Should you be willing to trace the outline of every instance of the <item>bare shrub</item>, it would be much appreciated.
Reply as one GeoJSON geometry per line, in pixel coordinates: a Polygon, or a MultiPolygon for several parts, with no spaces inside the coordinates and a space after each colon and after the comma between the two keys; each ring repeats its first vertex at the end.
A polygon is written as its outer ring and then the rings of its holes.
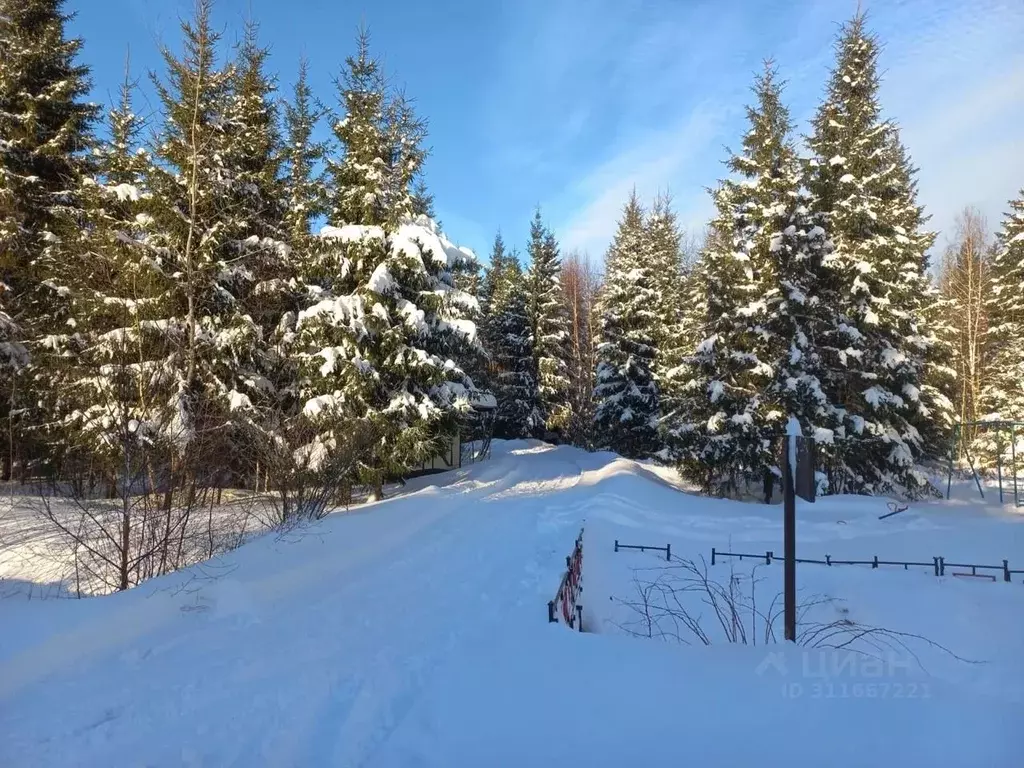
{"type": "Polygon", "coordinates": [[[362,466],[371,454],[376,441],[376,432],[366,420],[352,420],[342,429],[333,430],[330,440],[321,439],[322,426],[303,416],[299,415],[279,421],[273,431],[248,430],[243,452],[250,456],[264,479],[263,494],[258,500],[270,511],[269,526],[288,526],[297,521],[322,519],[333,506],[349,506],[352,502],[352,492],[362,466]]]}
{"type": "MultiPolygon", "coordinates": [[[[633,619],[615,625],[629,635],[672,641],[687,645],[712,645],[720,642],[747,645],[778,643],[776,629],[781,623],[783,611],[782,592],[776,593],[767,603],[758,601],[758,585],[766,579],[758,576],[759,566],[754,566],[749,575],[730,568],[728,579],[721,582],[710,577],[707,563],[671,556],[671,565],[634,570],[635,597],[617,602],[635,614],[633,619]]],[[[833,621],[809,621],[808,616],[814,609],[835,603],[833,598],[821,594],[808,596],[797,607],[797,644],[806,648],[844,650],[879,659],[883,653],[904,652],[924,668],[912,646],[919,644],[939,650],[958,661],[976,663],[961,657],[942,645],[921,635],[858,623],[845,616],[833,621]]]]}

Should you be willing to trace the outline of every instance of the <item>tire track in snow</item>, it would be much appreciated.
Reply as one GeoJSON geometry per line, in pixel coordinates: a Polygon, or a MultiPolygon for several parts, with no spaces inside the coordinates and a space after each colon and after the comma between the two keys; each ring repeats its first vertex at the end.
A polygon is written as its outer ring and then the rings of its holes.
{"type": "MultiPolygon", "coordinates": [[[[468,491],[457,482],[448,490],[393,499],[384,505],[402,505],[401,514],[387,513],[387,527],[373,526],[377,538],[332,558],[330,548],[306,547],[315,560],[279,569],[264,554],[253,577],[239,580],[259,616],[222,614],[218,608],[181,618],[180,601],[165,593],[142,595],[0,667],[0,691],[8,698],[24,693],[1,719],[2,731],[20,735],[11,742],[12,754],[22,751],[32,765],[65,764],[69,755],[50,754],[41,737],[62,741],[52,725],[40,731],[41,712],[62,712],[57,731],[74,730],[124,702],[123,717],[104,724],[104,738],[85,746],[80,759],[95,764],[114,764],[127,753],[157,764],[368,765],[413,711],[424,689],[435,682],[436,670],[455,654],[491,640],[509,618],[542,622],[544,597],[560,570],[562,539],[575,524],[577,502],[568,494],[582,475],[578,463],[549,451],[520,457],[499,470],[498,461],[475,478],[484,485],[468,491]],[[109,693],[91,694],[90,670],[102,667],[118,651],[132,669],[109,693]],[[171,718],[191,748],[176,755],[158,751],[144,736],[171,718]],[[245,722],[225,721],[223,713],[236,707],[244,701],[245,722]],[[541,484],[555,494],[540,502],[534,492],[541,484]]],[[[338,542],[352,526],[342,518],[329,522],[338,542]]],[[[381,508],[362,513],[369,516],[386,514],[381,508]]],[[[281,556],[285,564],[295,560],[290,551],[281,556]]]]}

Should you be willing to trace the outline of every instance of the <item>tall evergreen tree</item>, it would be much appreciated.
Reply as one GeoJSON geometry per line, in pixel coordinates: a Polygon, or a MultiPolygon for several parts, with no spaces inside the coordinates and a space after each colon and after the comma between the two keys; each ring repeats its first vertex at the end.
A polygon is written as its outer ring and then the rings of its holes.
{"type": "Polygon", "coordinates": [[[658,391],[654,373],[657,355],[656,336],[662,319],[659,315],[660,299],[650,245],[644,225],[644,213],[634,190],[624,209],[615,238],[607,255],[605,280],[599,297],[596,383],[594,387],[596,444],[632,458],[645,458],[658,450],[658,391]]]}
{"type": "Polygon", "coordinates": [[[530,242],[528,248],[531,264],[526,277],[528,300],[527,308],[533,342],[536,376],[545,429],[559,434],[564,428],[570,416],[566,403],[565,393],[568,385],[566,344],[568,335],[567,321],[560,280],[560,261],[558,244],[553,234],[544,224],[538,208],[531,224],[530,242]]]}
{"type": "MultiPolygon", "coordinates": [[[[892,163],[893,181],[889,189],[892,201],[895,261],[900,265],[897,281],[902,312],[896,315],[905,326],[914,329],[914,334],[905,339],[916,362],[917,383],[904,388],[911,410],[910,422],[918,432],[923,456],[932,459],[947,457],[953,424],[956,420],[956,408],[954,404],[955,372],[952,368],[954,353],[948,330],[949,318],[943,314],[945,302],[930,273],[931,263],[929,253],[937,234],[926,227],[929,217],[917,200],[917,170],[913,165],[895,124],[890,124],[887,134],[888,157],[892,163]],[[919,397],[914,397],[914,387],[919,387],[919,397]]],[[[928,480],[915,473],[913,487],[920,490],[928,480]]]]}
{"type": "Polygon", "coordinates": [[[422,171],[428,152],[423,145],[427,129],[426,121],[415,113],[412,100],[403,91],[399,91],[386,100],[384,110],[384,132],[386,144],[384,189],[386,198],[385,207],[390,210],[395,221],[429,214],[432,210],[432,198],[426,190],[422,177],[422,171]]]}
{"type": "Polygon", "coordinates": [[[718,213],[700,271],[707,302],[707,335],[687,363],[694,376],[683,388],[690,400],[689,419],[676,428],[684,467],[714,490],[726,491],[742,480],[755,480],[778,471],[775,449],[788,417],[796,417],[806,435],[832,440],[835,415],[820,384],[819,344],[835,332],[827,306],[827,280],[823,263],[829,251],[824,230],[807,208],[800,190],[800,166],[791,140],[789,114],[781,100],[781,88],[770,61],[755,83],[756,106],[747,109],[750,127],[743,140],[743,151],[728,160],[735,177],[723,182],[714,196],[718,213]]]}
{"type": "Polygon", "coordinates": [[[835,354],[826,356],[825,386],[832,400],[842,407],[843,423],[831,473],[833,490],[876,493],[904,490],[912,495],[927,491],[927,479],[915,470],[915,464],[927,451],[918,426],[929,414],[929,405],[922,396],[925,366],[935,336],[927,329],[922,306],[927,249],[933,237],[923,229],[924,218],[917,203],[912,170],[893,126],[881,119],[878,101],[878,41],[867,32],[863,14],[859,14],[842,27],[836,46],[837,58],[825,98],[816,115],[809,144],[814,155],[808,178],[816,210],[823,214],[835,248],[836,287],[843,337],[835,345],[835,354]]]}
{"type": "Polygon", "coordinates": [[[386,477],[403,475],[410,466],[434,455],[445,435],[451,434],[476,399],[484,397],[461,364],[479,344],[473,316],[477,309],[477,300],[456,286],[458,274],[465,274],[476,257],[448,241],[429,218],[410,220],[412,191],[423,155],[417,148],[423,137],[418,124],[409,114],[397,119],[390,113],[379,63],[371,56],[364,31],[342,77],[340,98],[346,115],[334,126],[343,156],[327,162],[331,172],[332,226],[322,230],[321,242],[301,268],[308,290],[307,306],[297,315],[296,342],[302,362],[300,393],[304,412],[318,427],[306,451],[324,458],[344,443],[354,426],[362,424],[375,434],[374,446],[363,467],[362,478],[379,493],[386,477]],[[394,181],[405,178],[404,187],[394,181]]]}
{"type": "MultiPolygon", "coordinates": [[[[991,267],[991,290],[986,306],[988,321],[985,344],[989,360],[989,373],[981,394],[979,409],[984,420],[1024,422],[1024,303],[1024,189],[1021,195],[1009,203],[1010,208],[1003,221],[991,267]]],[[[1000,456],[1005,464],[1015,451],[1018,458],[1024,454],[1024,429],[1014,429],[1016,445],[1012,444],[1010,430],[999,432],[987,430],[979,437],[979,450],[991,461],[1000,456]]]]}
{"type": "Polygon", "coordinates": [[[244,372],[252,371],[252,352],[260,331],[239,300],[252,278],[242,209],[236,209],[239,194],[245,192],[234,185],[238,166],[226,140],[236,128],[227,123],[226,114],[234,111],[234,68],[221,66],[216,58],[220,37],[211,26],[211,0],[197,0],[194,20],[182,22],[183,50],[180,56],[164,48],[165,78],[153,77],[164,110],[164,122],[157,140],[147,182],[157,204],[153,205],[154,233],[149,239],[164,272],[175,276],[170,315],[164,325],[181,339],[166,364],[175,370],[177,391],[171,401],[176,417],[168,426],[168,435],[180,449],[178,459],[197,458],[193,445],[209,450],[226,437],[221,427],[227,408],[249,407],[249,393],[260,388],[260,380],[248,380],[244,372]]]}
{"type": "Polygon", "coordinates": [[[83,100],[90,87],[88,67],[77,62],[83,41],[67,37],[65,28],[72,16],[63,12],[64,0],[0,0],[0,287],[0,335],[4,349],[0,363],[0,413],[8,443],[4,456],[4,477],[9,473],[15,452],[21,455],[23,469],[33,450],[28,428],[45,420],[34,393],[48,391],[42,386],[45,371],[29,367],[33,339],[59,328],[64,321],[69,287],[51,281],[58,246],[65,237],[76,237],[80,227],[82,203],[77,196],[81,178],[90,171],[86,151],[92,144],[91,128],[98,109],[83,100]]]}
{"type": "Polygon", "coordinates": [[[51,279],[77,288],[70,295],[64,332],[48,337],[46,366],[56,393],[54,412],[57,443],[53,449],[71,476],[85,467],[115,487],[119,477],[126,482],[144,471],[142,455],[149,454],[149,466],[157,466],[165,455],[165,429],[172,415],[167,406],[176,382],[176,371],[167,365],[177,343],[166,315],[173,307],[175,280],[148,245],[153,220],[148,211],[154,203],[146,188],[150,157],[141,148],[141,134],[146,125],[133,108],[134,85],[126,72],[118,102],[108,115],[108,136],[94,152],[95,174],[84,178],[79,196],[86,208],[82,237],[63,243],[51,279]]]}
{"type": "Polygon", "coordinates": [[[482,312],[486,318],[491,314],[491,305],[493,298],[504,275],[504,270],[510,261],[512,255],[506,248],[502,235],[499,231],[495,236],[489,259],[489,265],[486,269],[480,287],[478,296],[482,312]]]}
{"type": "Polygon", "coordinates": [[[285,218],[293,243],[302,240],[309,234],[313,220],[327,213],[326,192],[322,176],[322,166],[327,156],[327,143],[313,140],[317,125],[329,112],[317,101],[308,82],[308,62],[304,57],[300,61],[298,74],[291,101],[283,104],[285,137],[280,157],[285,171],[284,184],[285,218]]]}
{"type": "Polygon", "coordinates": [[[669,194],[662,194],[657,196],[644,222],[644,238],[647,245],[657,305],[656,313],[659,319],[654,329],[657,353],[654,365],[654,371],[659,382],[674,364],[668,352],[677,338],[683,310],[683,293],[685,282],[685,273],[681,243],[681,235],[669,194]]]}
{"type": "Polygon", "coordinates": [[[650,245],[658,305],[657,314],[660,320],[655,329],[657,354],[655,360],[654,371],[658,385],[662,443],[668,442],[673,423],[680,417],[684,399],[681,389],[686,380],[684,362],[699,341],[703,338],[702,319],[698,320],[700,302],[690,295],[694,278],[685,264],[681,243],[681,235],[668,193],[656,198],[645,223],[646,237],[650,245]]]}
{"type": "Polygon", "coordinates": [[[281,442],[282,420],[297,408],[294,387],[295,367],[287,345],[301,293],[292,249],[308,247],[308,234],[297,239],[292,226],[303,216],[287,210],[288,192],[282,172],[284,155],[278,120],[275,78],[267,72],[268,49],[260,43],[258,24],[248,19],[229,69],[228,96],[222,119],[223,130],[221,158],[229,184],[229,196],[222,201],[225,260],[242,267],[233,271],[225,285],[234,302],[239,333],[230,339],[229,354],[217,356],[222,365],[214,373],[228,388],[229,405],[234,413],[232,425],[243,433],[231,440],[234,468],[247,475],[255,468],[265,447],[281,442]]]}
{"type": "Polygon", "coordinates": [[[230,179],[231,198],[223,201],[228,250],[245,263],[245,269],[236,273],[232,292],[247,315],[254,320],[262,335],[270,333],[288,304],[290,293],[284,281],[287,275],[289,233],[287,227],[284,185],[282,179],[282,146],[275,100],[276,83],[265,69],[270,50],[259,44],[257,23],[248,20],[231,69],[230,94],[224,116],[223,161],[230,179]]]}
{"type": "Polygon", "coordinates": [[[337,226],[352,223],[383,225],[387,216],[385,186],[388,173],[389,148],[384,128],[384,117],[386,105],[385,79],[379,61],[370,54],[368,32],[363,28],[358,35],[356,55],[346,58],[346,67],[338,83],[339,93],[343,115],[333,126],[335,138],[342,151],[341,158],[329,159],[327,164],[331,177],[329,222],[337,226]]]}
{"type": "Polygon", "coordinates": [[[529,437],[543,428],[533,356],[532,339],[527,312],[527,295],[524,275],[515,253],[506,252],[500,234],[496,236],[490,264],[485,277],[488,312],[485,327],[485,342],[491,362],[490,385],[497,401],[494,429],[495,436],[507,439],[529,437]]]}

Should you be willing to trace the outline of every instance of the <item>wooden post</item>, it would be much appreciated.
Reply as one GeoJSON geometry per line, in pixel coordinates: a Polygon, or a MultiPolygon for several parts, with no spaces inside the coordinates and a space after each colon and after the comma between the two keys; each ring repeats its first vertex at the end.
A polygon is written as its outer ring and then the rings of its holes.
{"type": "Polygon", "coordinates": [[[796,443],[797,437],[789,434],[783,462],[784,542],[784,615],[785,639],[792,642],[796,641],[796,583],[795,562],[796,554],[795,539],[796,535],[795,526],[795,493],[794,474],[797,468],[792,465],[792,455],[796,452],[790,443],[796,443]]]}
{"type": "Polygon", "coordinates": [[[953,434],[951,438],[947,482],[946,500],[950,499],[951,493],[951,485],[956,455],[956,449],[959,444],[960,426],[958,424],[954,426],[953,434]]]}
{"type": "Polygon", "coordinates": [[[1001,441],[998,441],[997,454],[997,475],[998,481],[999,503],[1004,504],[1003,491],[1002,463],[1001,462],[1002,448],[1001,441]]]}
{"type": "Polygon", "coordinates": [[[1017,481],[1017,460],[1015,446],[1016,442],[1015,423],[1011,422],[1010,428],[1011,446],[1011,470],[1013,473],[1013,481],[1014,501],[1015,507],[1020,506],[1020,502],[1017,481]]]}
{"type": "Polygon", "coordinates": [[[713,567],[716,563],[716,550],[713,546],[711,553],[711,564],[713,567]]]}
{"type": "Polygon", "coordinates": [[[666,547],[666,561],[670,561],[671,557],[671,545],[669,542],[666,547]]]}

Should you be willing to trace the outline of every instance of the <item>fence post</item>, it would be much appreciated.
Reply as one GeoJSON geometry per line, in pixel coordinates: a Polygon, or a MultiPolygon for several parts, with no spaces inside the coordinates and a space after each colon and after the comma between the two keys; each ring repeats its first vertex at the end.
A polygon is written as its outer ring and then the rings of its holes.
{"type": "Polygon", "coordinates": [[[666,561],[670,561],[671,557],[671,545],[669,542],[666,547],[666,561]]]}
{"type": "Polygon", "coordinates": [[[1008,564],[1008,560],[1004,558],[1003,562],[1004,582],[1011,582],[1011,576],[1009,570],[1008,564]]]}
{"type": "Polygon", "coordinates": [[[997,474],[998,480],[999,500],[1000,504],[1004,504],[1003,493],[1002,471],[1001,460],[1002,451],[1000,445],[1000,450],[997,450],[997,474]]]}
{"type": "Polygon", "coordinates": [[[619,543],[617,539],[616,539],[614,543],[614,551],[617,553],[619,550],[619,543]]]}
{"type": "Polygon", "coordinates": [[[711,552],[711,564],[713,567],[716,563],[716,550],[713,546],[711,552]]]}
{"type": "Polygon", "coordinates": [[[943,556],[938,556],[939,570],[939,575],[944,576],[945,565],[943,556]]]}
{"type": "Polygon", "coordinates": [[[826,559],[826,565],[830,566],[832,565],[829,554],[827,554],[825,555],[826,559]]]}
{"type": "Polygon", "coordinates": [[[773,554],[771,551],[766,551],[765,558],[765,560],[766,564],[770,565],[773,554]]]}
{"type": "Polygon", "coordinates": [[[873,559],[872,568],[877,569],[878,567],[878,557],[876,554],[873,559]]]}
{"type": "MultiPolygon", "coordinates": [[[[790,416],[783,458],[783,496],[784,580],[784,634],[786,641],[796,642],[797,607],[796,602],[796,524],[795,520],[796,506],[796,479],[797,467],[792,465],[797,461],[800,426],[794,417],[790,416]]],[[[765,561],[770,565],[771,553],[767,552],[765,561]]]]}
{"type": "Polygon", "coordinates": [[[577,605],[576,607],[577,613],[578,631],[583,633],[582,623],[582,619],[583,605],[577,605]]]}
{"type": "Polygon", "coordinates": [[[548,617],[549,623],[557,623],[557,620],[555,616],[555,601],[548,601],[548,617]]]}
{"type": "Polygon", "coordinates": [[[940,576],[939,557],[933,557],[935,576],[940,576]]]}

